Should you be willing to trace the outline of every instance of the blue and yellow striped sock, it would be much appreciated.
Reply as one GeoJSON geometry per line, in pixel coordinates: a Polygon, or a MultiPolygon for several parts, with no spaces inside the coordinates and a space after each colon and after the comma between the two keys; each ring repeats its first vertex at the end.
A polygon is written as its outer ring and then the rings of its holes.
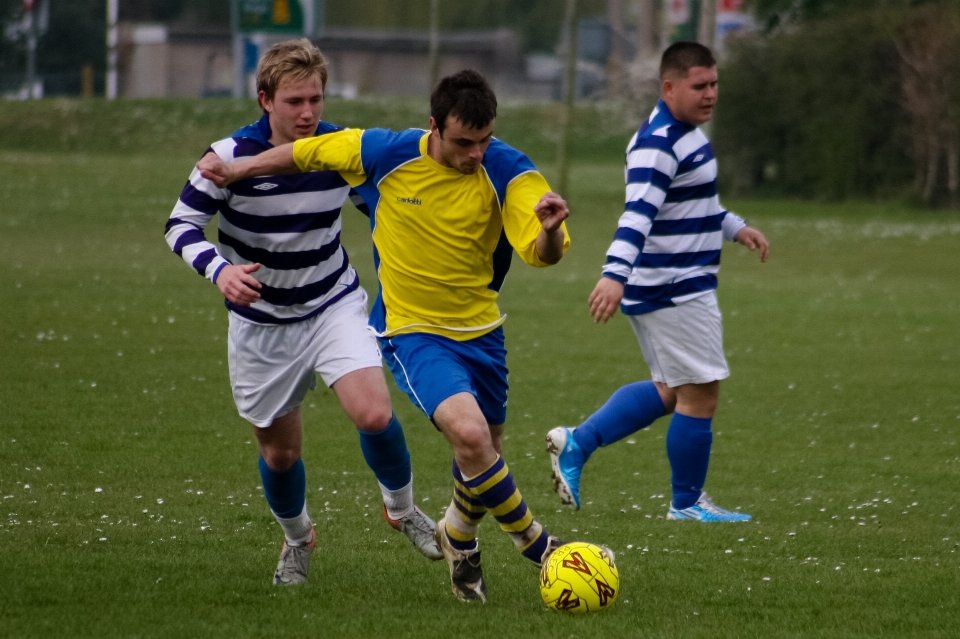
{"type": "Polygon", "coordinates": [[[483,504],[473,496],[469,488],[465,487],[462,473],[454,459],[452,469],[454,480],[454,495],[445,517],[445,530],[448,540],[453,548],[463,551],[470,552],[477,548],[476,538],[479,525],[487,510],[483,504]]]}
{"type": "Polygon", "coordinates": [[[463,480],[463,485],[469,489],[474,497],[494,515],[503,530],[508,533],[523,556],[539,565],[548,542],[548,532],[533,517],[521,495],[505,462],[498,456],[496,463],[476,477],[463,480]]]}

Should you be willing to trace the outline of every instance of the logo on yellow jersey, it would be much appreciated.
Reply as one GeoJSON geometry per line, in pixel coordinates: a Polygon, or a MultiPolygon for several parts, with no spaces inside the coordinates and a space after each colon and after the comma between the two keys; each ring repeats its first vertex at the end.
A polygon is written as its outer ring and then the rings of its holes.
{"type": "Polygon", "coordinates": [[[421,200],[418,198],[413,198],[399,197],[398,195],[397,200],[400,203],[416,205],[418,206],[422,204],[421,200]]]}

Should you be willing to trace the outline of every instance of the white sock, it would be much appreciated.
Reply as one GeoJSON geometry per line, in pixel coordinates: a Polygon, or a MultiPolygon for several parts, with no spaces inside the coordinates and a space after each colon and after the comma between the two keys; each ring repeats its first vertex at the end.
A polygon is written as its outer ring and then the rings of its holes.
{"type": "Polygon", "coordinates": [[[281,518],[274,513],[275,518],[284,531],[288,546],[295,547],[303,546],[309,543],[312,537],[312,522],[307,512],[306,504],[305,503],[299,516],[291,518],[281,518]]]}
{"type": "Polygon", "coordinates": [[[391,490],[378,482],[387,511],[388,516],[394,520],[398,520],[408,516],[414,511],[413,496],[413,481],[411,477],[411,481],[405,486],[396,490],[391,490]]]}

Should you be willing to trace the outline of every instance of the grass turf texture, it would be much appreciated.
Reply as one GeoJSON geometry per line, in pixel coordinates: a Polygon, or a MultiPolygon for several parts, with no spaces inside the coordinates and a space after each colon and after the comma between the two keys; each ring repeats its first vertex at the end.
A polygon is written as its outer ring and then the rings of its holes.
{"type": "MultiPolygon", "coordinates": [[[[552,492],[542,435],[554,425],[579,423],[620,385],[648,376],[634,338],[622,316],[601,327],[589,321],[585,305],[621,208],[622,168],[614,162],[575,165],[571,195],[573,250],[557,267],[539,271],[516,262],[502,294],[512,386],[504,454],[535,515],[560,537],[608,544],[616,551],[623,589],[611,611],[579,618],[551,613],[540,602],[536,573],[490,520],[480,530],[491,601],[485,606],[460,604],[450,595],[445,564],[427,562],[381,520],[379,494],[359,451],[356,434],[328,389],[311,394],[305,407],[308,499],[320,537],[308,586],[281,590],[269,583],[282,539],[259,490],[254,439],[232,405],[225,362],[226,319],[218,291],[169,252],[161,236],[164,222],[199,150],[234,125],[149,158],[128,150],[26,151],[6,122],[0,140],[0,263],[6,276],[0,284],[0,502],[0,635],[7,637],[236,636],[558,637],[953,636],[960,619],[954,600],[960,581],[956,493],[960,415],[960,282],[956,277],[960,219],[869,204],[827,205],[779,201],[726,202],[769,235],[774,255],[766,266],[740,246],[725,247],[720,291],[732,377],[723,384],[708,489],[719,504],[752,513],[756,521],[739,526],[665,522],[670,475],[663,442],[667,419],[594,456],[584,474],[582,511],[562,510],[552,492]]],[[[435,517],[450,499],[449,452],[441,437],[403,395],[393,394],[412,452],[419,504],[435,517]]],[[[369,291],[374,285],[365,217],[347,213],[343,240],[369,291]]],[[[528,141],[547,162],[549,145],[534,132],[528,141]]],[[[502,112],[502,130],[521,128],[502,112]]]]}

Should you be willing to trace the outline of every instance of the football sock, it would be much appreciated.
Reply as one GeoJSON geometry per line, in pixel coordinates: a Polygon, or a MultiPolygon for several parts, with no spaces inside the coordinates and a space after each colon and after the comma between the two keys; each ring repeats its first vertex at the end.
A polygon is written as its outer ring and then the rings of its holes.
{"type": "Polygon", "coordinates": [[[666,448],[672,471],[673,508],[682,509],[693,506],[700,497],[707,473],[712,442],[711,418],[700,418],[692,417],[675,412],[671,421],[666,438],[666,448]]]}
{"type": "Polygon", "coordinates": [[[489,468],[473,478],[464,478],[463,483],[472,493],[474,497],[494,515],[503,530],[507,532],[522,555],[539,565],[547,545],[548,533],[533,517],[515,484],[513,477],[503,459],[498,456],[496,462],[489,468]]]}
{"type": "Polygon", "coordinates": [[[298,516],[291,518],[282,518],[275,515],[275,517],[284,531],[288,546],[297,547],[308,544],[312,538],[312,522],[307,512],[305,503],[298,516]]]}
{"type": "Polygon", "coordinates": [[[389,517],[394,520],[402,519],[412,513],[414,508],[413,499],[413,485],[412,480],[405,486],[396,490],[392,490],[388,488],[381,483],[379,484],[384,503],[389,517]]]}
{"type": "Polygon", "coordinates": [[[598,447],[609,445],[649,425],[667,413],[655,384],[651,380],[627,385],[618,389],[603,406],[572,432],[574,439],[584,453],[584,462],[598,447]]]}
{"type": "Polygon", "coordinates": [[[290,545],[300,545],[309,541],[311,524],[306,508],[305,496],[306,482],[304,465],[301,458],[289,469],[282,471],[276,471],[270,468],[261,455],[259,459],[259,469],[264,489],[264,494],[273,513],[283,529],[290,545]]]}
{"type": "Polygon", "coordinates": [[[464,484],[463,475],[454,459],[452,470],[454,481],[454,495],[445,515],[445,531],[451,546],[459,550],[469,552],[477,548],[476,538],[480,522],[485,514],[487,509],[472,493],[464,484]]]}
{"type": "Polygon", "coordinates": [[[382,432],[368,432],[357,429],[360,436],[360,446],[366,461],[381,485],[391,491],[400,490],[411,483],[412,475],[409,451],[407,447],[403,430],[397,418],[394,414],[388,425],[382,432]]]}

